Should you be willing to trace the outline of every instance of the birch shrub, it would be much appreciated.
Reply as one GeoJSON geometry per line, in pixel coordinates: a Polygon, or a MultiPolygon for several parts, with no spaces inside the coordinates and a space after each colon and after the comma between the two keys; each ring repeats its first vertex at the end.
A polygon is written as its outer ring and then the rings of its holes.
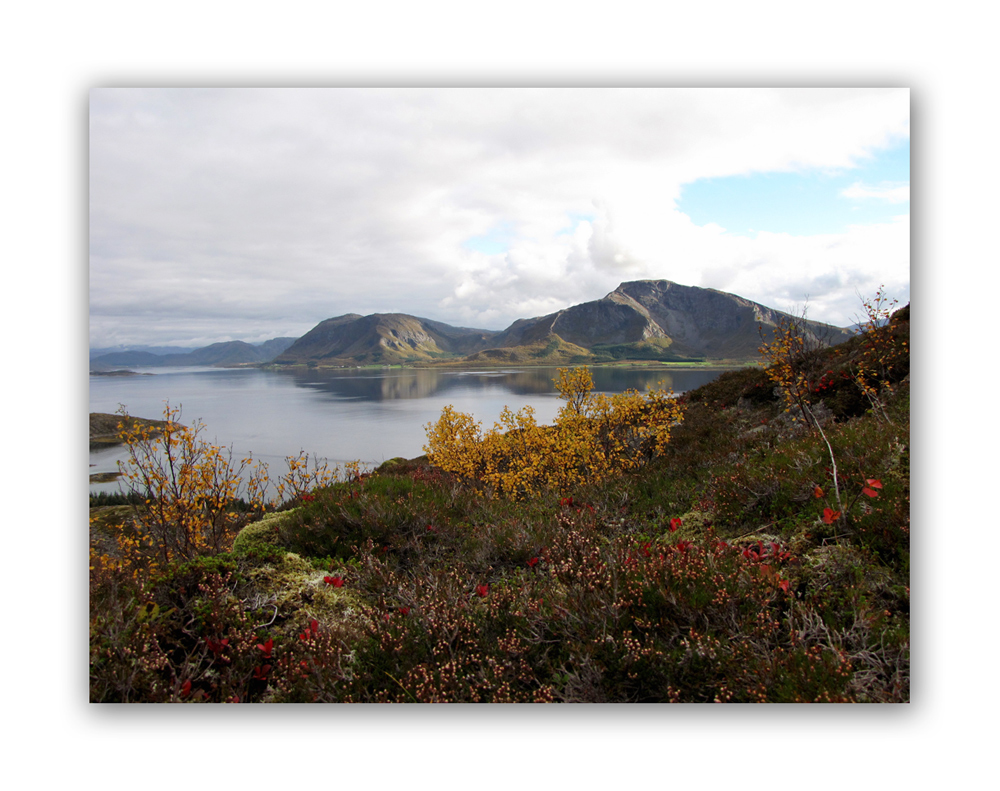
{"type": "Polygon", "coordinates": [[[572,369],[560,368],[554,381],[564,402],[552,426],[539,426],[530,405],[516,412],[505,407],[498,422],[485,434],[473,416],[446,406],[437,422],[426,425],[428,441],[424,448],[431,463],[464,478],[481,481],[496,493],[516,497],[532,496],[547,488],[564,491],[582,483],[599,481],[617,473],[637,469],[661,453],[669,441],[671,428],[682,420],[683,409],[670,392],[658,387],[643,394],[633,390],[611,395],[593,392],[593,380],[588,367],[572,369]]]}

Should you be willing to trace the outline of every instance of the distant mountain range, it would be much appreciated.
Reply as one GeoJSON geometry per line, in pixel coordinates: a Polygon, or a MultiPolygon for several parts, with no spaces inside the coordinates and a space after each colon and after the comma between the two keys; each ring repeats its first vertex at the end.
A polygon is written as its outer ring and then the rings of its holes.
{"type": "Polygon", "coordinates": [[[240,341],[222,342],[188,351],[161,353],[153,352],[153,348],[168,349],[172,347],[147,347],[143,349],[134,349],[95,355],[92,350],[90,363],[92,370],[105,371],[116,368],[170,366],[227,366],[245,364],[257,364],[269,362],[295,342],[295,338],[275,338],[256,345],[240,341]]]}
{"type": "Polygon", "coordinates": [[[90,359],[106,355],[132,351],[137,351],[148,352],[156,355],[179,354],[187,353],[193,351],[199,347],[160,346],[138,345],[120,345],[112,347],[91,348],[89,351],[90,359]]]}
{"type": "MultiPolygon", "coordinates": [[[[732,294],[711,289],[684,286],[665,280],[626,282],[601,299],[577,305],[540,317],[518,320],[501,332],[456,327],[404,314],[349,314],[326,320],[291,345],[273,360],[274,365],[346,366],[444,361],[480,364],[535,363],[586,363],[620,359],[673,361],[740,360],[756,359],[761,341],[759,327],[769,340],[780,320],[792,316],[732,294]]],[[[808,320],[804,326],[813,337],[832,345],[852,337],[847,330],[808,320]]]]}
{"type": "MultiPolygon", "coordinates": [[[[347,314],[325,320],[300,338],[278,338],[256,345],[234,340],[187,351],[173,347],[141,347],[101,354],[91,351],[91,368],[97,372],[137,366],[240,365],[271,364],[279,366],[350,367],[365,365],[416,363],[465,363],[478,365],[587,363],[618,360],[699,361],[745,361],[757,358],[762,333],[770,341],[779,322],[793,317],[731,293],[679,284],[666,280],[627,281],[602,298],[539,317],[518,320],[503,331],[464,328],[406,314],[347,314]]],[[[815,339],[832,346],[850,338],[853,331],[807,320],[804,329],[815,339]]]]}

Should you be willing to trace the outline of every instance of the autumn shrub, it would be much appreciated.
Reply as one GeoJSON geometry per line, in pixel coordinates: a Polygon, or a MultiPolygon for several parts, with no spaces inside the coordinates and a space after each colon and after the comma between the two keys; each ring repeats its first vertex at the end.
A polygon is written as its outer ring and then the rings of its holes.
{"type": "Polygon", "coordinates": [[[520,497],[534,495],[548,488],[565,491],[582,482],[598,480],[642,466],[662,452],[669,441],[671,429],[681,420],[683,409],[670,393],[658,388],[643,395],[633,390],[610,396],[593,392],[593,381],[588,368],[561,369],[555,382],[564,403],[552,427],[538,426],[531,406],[515,412],[505,407],[493,428],[484,434],[472,416],[446,406],[437,422],[426,426],[428,442],[424,448],[431,463],[467,479],[482,481],[498,494],[520,497]]]}
{"type": "Polygon", "coordinates": [[[884,396],[893,392],[895,385],[909,370],[908,330],[909,306],[897,311],[898,300],[889,300],[885,292],[884,286],[880,286],[873,298],[861,300],[865,315],[859,330],[862,337],[862,354],[851,370],[853,381],[870,404],[874,414],[880,418],[888,420],[883,403],[884,396]]]}
{"type": "Polygon", "coordinates": [[[181,411],[167,404],[164,410],[165,427],[161,430],[129,420],[124,408],[119,410],[123,420],[118,429],[127,451],[127,460],[119,465],[128,493],[144,497],[144,505],[136,508],[134,521],[139,535],[122,543],[123,554],[134,562],[144,554],[148,562],[165,565],[175,558],[189,559],[202,554],[216,554],[227,549],[239,528],[264,512],[267,484],[267,468],[247,458],[235,460],[231,450],[204,442],[200,436],[204,427],[199,421],[189,428],[177,422],[181,411]]]}
{"type": "MultiPolygon", "coordinates": [[[[133,574],[147,573],[178,559],[188,559],[227,551],[240,529],[286,500],[302,497],[315,488],[329,485],[341,476],[340,470],[314,460],[311,467],[307,453],[286,457],[287,471],[274,480],[276,495],[270,491],[272,482],[267,465],[250,457],[235,459],[230,448],[207,443],[201,437],[204,427],[198,420],[190,427],[179,423],[180,408],[165,404],[163,421],[157,425],[130,419],[124,407],[120,408],[119,436],[127,450],[127,460],[118,463],[127,492],[121,497],[135,507],[131,521],[117,534],[117,546],[113,552],[98,553],[91,561],[105,567],[114,563],[132,569],[133,574]]],[[[360,463],[347,464],[346,474],[353,479],[360,475],[360,463]]]]}

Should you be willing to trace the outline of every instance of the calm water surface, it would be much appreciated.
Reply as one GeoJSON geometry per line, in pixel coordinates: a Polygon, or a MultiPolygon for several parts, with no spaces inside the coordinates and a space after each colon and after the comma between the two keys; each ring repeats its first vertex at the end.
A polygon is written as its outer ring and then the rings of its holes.
{"type": "MultiPolygon", "coordinates": [[[[396,456],[411,458],[421,455],[426,438],[425,424],[437,420],[444,406],[450,404],[460,411],[472,413],[487,429],[497,420],[505,404],[515,411],[531,404],[540,424],[552,423],[562,403],[553,385],[556,367],[464,370],[389,369],[328,371],[191,368],[133,368],[150,376],[90,376],[90,412],[115,412],[121,403],[136,417],[161,419],[165,402],[182,407],[181,422],[189,426],[199,419],[205,426],[203,439],[232,448],[235,456],[249,454],[268,463],[273,475],[285,470],[284,458],[302,451],[336,465],[356,459],[371,467],[396,456]]],[[[678,393],[701,386],[717,377],[722,371],[706,369],[673,369],[593,368],[595,390],[610,393],[655,386],[659,382],[678,393]]],[[[120,447],[90,453],[91,473],[117,470],[117,461],[125,456],[120,447]]],[[[91,485],[91,492],[118,490],[117,483],[91,485]]]]}

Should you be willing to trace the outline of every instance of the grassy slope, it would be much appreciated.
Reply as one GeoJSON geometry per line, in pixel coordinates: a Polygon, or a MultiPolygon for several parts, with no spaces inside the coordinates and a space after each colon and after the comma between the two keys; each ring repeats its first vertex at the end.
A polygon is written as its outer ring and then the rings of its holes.
{"type": "MultiPolygon", "coordinates": [[[[260,528],[248,528],[233,553],[167,575],[148,594],[162,612],[201,613],[190,622],[202,641],[230,635],[234,648],[225,664],[213,651],[169,653],[170,641],[201,645],[165,618],[160,631],[170,662],[147,680],[131,678],[136,699],[276,700],[825,701],[905,701],[909,699],[909,400],[907,366],[897,366],[885,417],[878,420],[844,375],[856,361],[860,340],[823,352],[834,383],[821,394],[829,417],[825,430],[837,457],[843,505],[834,502],[826,445],[783,413],[762,370],[738,369],[687,395],[686,420],[675,430],[667,454],[638,473],[565,492],[515,502],[497,499],[418,460],[388,464],[371,476],[316,492],[260,528]],[[184,592],[216,571],[234,574],[227,587],[247,606],[235,615],[232,595],[215,594],[213,610],[184,592]],[[826,525],[822,513],[844,507],[847,520],[826,525]],[[275,641],[267,662],[253,643],[266,637],[275,641]],[[869,478],[882,484],[874,499],[861,492],[869,478]]],[[[110,662],[92,664],[92,697],[122,700],[110,662]]],[[[97,626],[92,648],[112,650],[115,638],[108,623],[97,626]]],[[[897,340],[908,337],[908,314],[897,325],[897,340]]]]}

